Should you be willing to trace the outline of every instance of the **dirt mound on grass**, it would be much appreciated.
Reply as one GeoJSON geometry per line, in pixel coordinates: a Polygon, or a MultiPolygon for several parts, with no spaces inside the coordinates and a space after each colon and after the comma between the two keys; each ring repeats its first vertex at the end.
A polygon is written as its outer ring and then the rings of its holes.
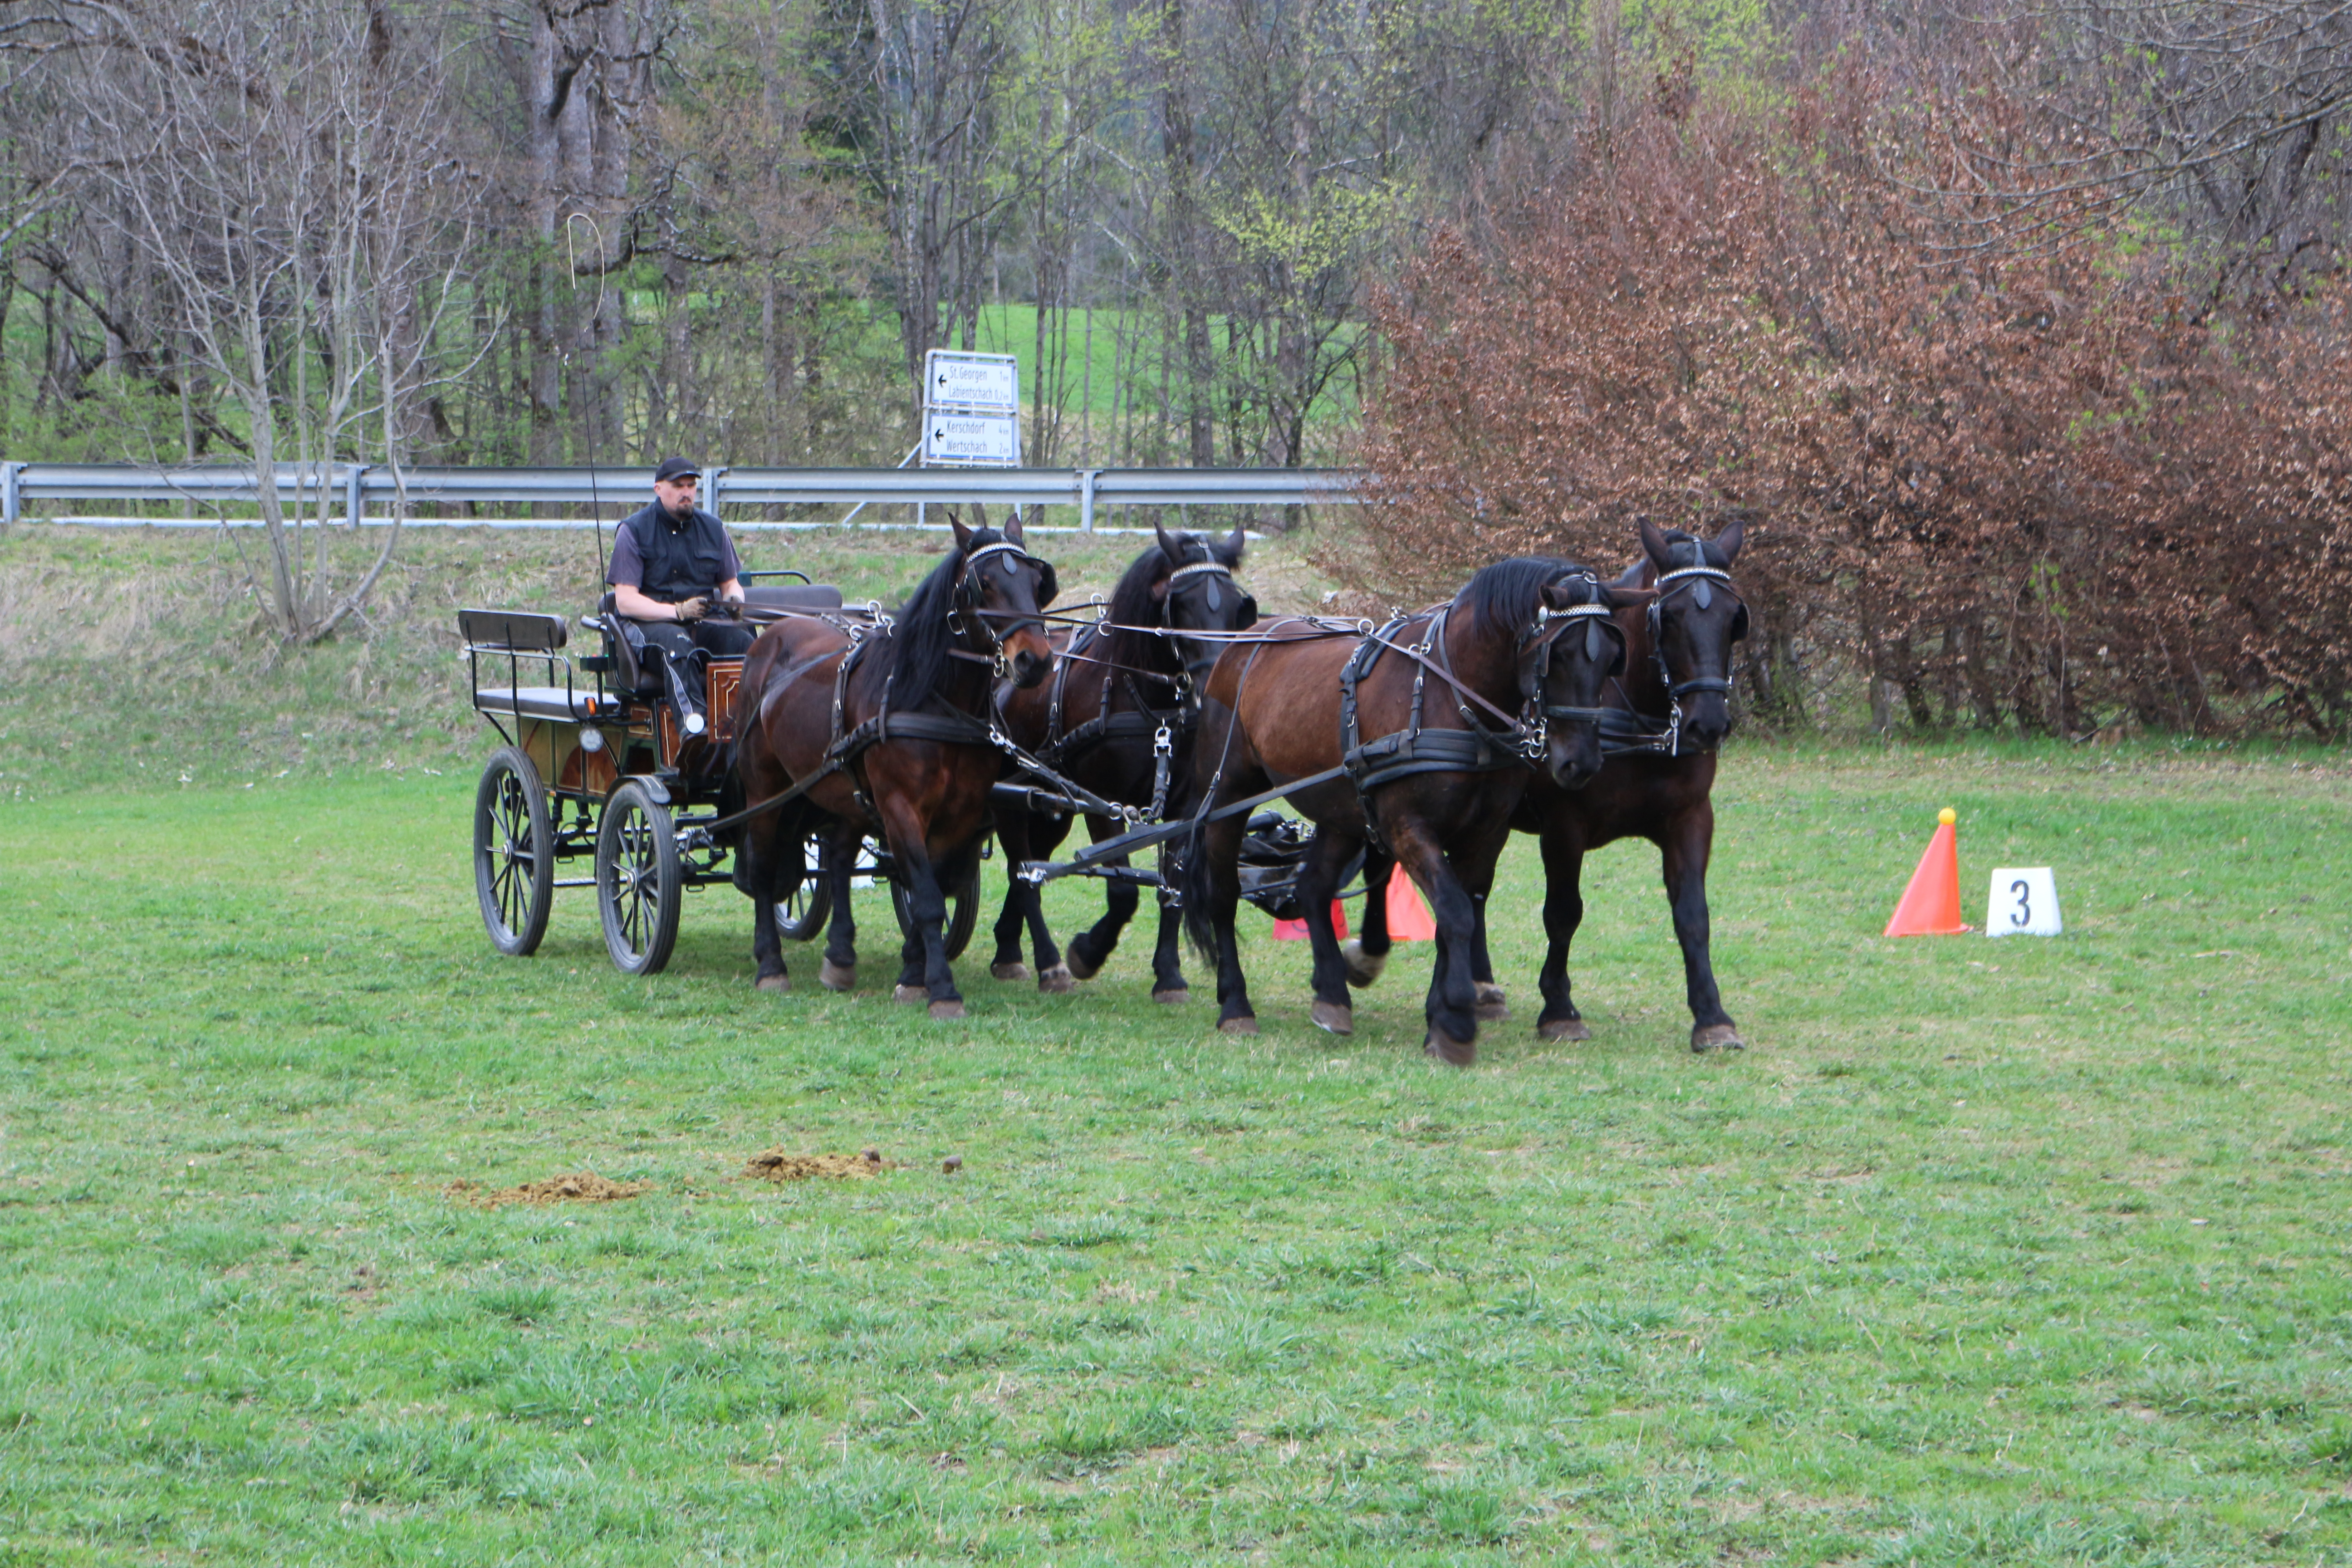
{"type": "Polygon", "coordinates": [[[489,1209],[511,1204],[542,1205],[567,1202],[606,1202],[630,1199],[654,1189],[654,1182],[619,1183],[585,1171],[494,1191],[482,1188],[478,1184],[461,1179],[450,1184],[443,1190],[454,1199],[489,1209]]]}
{"type": "Polygon", "coordinates": [[[896,1162],[885,1161],[877,1151],[869,1149],[857,1155],[824,1154],[796,1155],[776,1148],[751,1156],[740,1173],[741,1179],[788,1182],[822,1178],[843,1179],[864,1177],[898,1166],[896,1162]]]}

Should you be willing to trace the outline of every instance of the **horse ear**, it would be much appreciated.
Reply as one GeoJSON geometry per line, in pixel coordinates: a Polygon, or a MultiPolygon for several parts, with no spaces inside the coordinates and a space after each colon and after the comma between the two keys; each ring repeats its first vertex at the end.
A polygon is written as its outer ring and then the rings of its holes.
{"type": "Polygon", "coordinates": [[[974,536],[973,531],[962,522],[959,514],[951,510],[947,514],[959,549],[967,552],[971,549],[974,536]]]}
{"type": "Polygon", "coordinates": [[[1014,508],[1003,531],[1005,539],[1017,547],[1025,547],[1019,510],[1014,508]]]}
{"type": "Polygon", "coordinates": [[[1546,607],[1555,610],[1570,608],[1577,601],[1573,595],[1570,583],[1565,580],[1557,580],[1544,584],[1540,593],[1546,607]]]}
{"type": "Polygon", "coordinates": [[[1217,553],[1224,564],[1230,567],[1240,564],[1246,546],[1246,532],[1244,525],[1237,523],[1233,531],[1217,553]]]}
{"type": "Polygon", "coordinates": [[[1661,571],[1672,569],[1669,546],[1663,532],[1656,528],[1645,514],[1637,519],[1640,536],[1645,553],[1661,571]]]}
{"type": "Polygon", "coordinates": [[[1726,565],[1729,565],[1737,556],[1744,542],[1745,519],[1736,520],[1721,531],[1713,542],[1716,549],[1719,552],[1726,565]]]}
{"type": "Polygon", "coordinates": [[[1612,584],[1604,585],[1605,602],[1613,609],[1640,606],[1645,605],[1658,597],[1659,591],[1654,586],[1640,587],[1612,584]]]}
{"type": "Polygon", "coordinates": [[[1165,530],[1164,525],[1155,521],[1155,530],[1160,548],[1169,565],[1172,568],[1182,564],[1181,551],[1165,530]]]}

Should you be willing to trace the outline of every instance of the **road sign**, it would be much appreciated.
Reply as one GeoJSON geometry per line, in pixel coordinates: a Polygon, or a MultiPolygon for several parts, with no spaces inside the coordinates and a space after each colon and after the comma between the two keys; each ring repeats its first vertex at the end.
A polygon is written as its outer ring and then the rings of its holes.
{"type": "Polygon", "coordinates": [[[926,465],[1019,466],[1019,417],[1013,416],[978,415],[933,412],[927,417],[924,433],[923,460],[926,465]]]}
{"type": "Polygon", "coordinates": [[[1016,356],[969,353],[935,350],[926,354],[925,395],[927,406],[934,410],[942,408],[1016,415],[1019,411],[1018,369],[1016,356]]]}

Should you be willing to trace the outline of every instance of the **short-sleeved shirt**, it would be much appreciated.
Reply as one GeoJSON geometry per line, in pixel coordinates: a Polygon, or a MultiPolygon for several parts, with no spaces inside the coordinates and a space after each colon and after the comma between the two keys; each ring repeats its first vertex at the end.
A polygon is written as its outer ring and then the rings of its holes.
{"type": "Polygon", "coordinates": [[[695,554],[719,562],[716,581],[699,586],[707,590],[740,576],[740,561],[721,522],[713,514],[698,509],[681,524],[657,500],[625,521],[617,530],[606,576],[607,584],[645,589],[646,560],[638,541],[639,530],[661,529],[675,536],[694,531],[695,554]]]}

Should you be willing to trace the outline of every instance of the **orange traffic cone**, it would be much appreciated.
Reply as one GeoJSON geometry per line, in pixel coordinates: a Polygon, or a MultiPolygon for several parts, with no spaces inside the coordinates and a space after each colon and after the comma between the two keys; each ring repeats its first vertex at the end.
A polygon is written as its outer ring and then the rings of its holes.
{"type": "MultiPolygon", "coordinates": [[[[1276,941],[1308,941],[1307,924],[1303,919],[1294,920],[1278,920],[1275,921],[1272,935],[1276,941]]],[[[1330,906],[1335,936],[1340,940],[1345,941],[1349,933],[1343,905],[1336,898],[1330,906]]]]}
{"type": "Polygon", "coordinates": [[[1431,941],[1436,933],[1433,918],[1409,877],[1400,869],[1391,873],[1386,895],[1386,915],[1391,940],[1398,942],[1431,941]]]}
{"type": "Polygon", "coordinates": [[[1961,933],[1970,929],[1962,921],[1957,865],[1956,813],[1948,807],[1938,813],[1938,826],[1885,929],[1885,937],[1961,933]]]}

